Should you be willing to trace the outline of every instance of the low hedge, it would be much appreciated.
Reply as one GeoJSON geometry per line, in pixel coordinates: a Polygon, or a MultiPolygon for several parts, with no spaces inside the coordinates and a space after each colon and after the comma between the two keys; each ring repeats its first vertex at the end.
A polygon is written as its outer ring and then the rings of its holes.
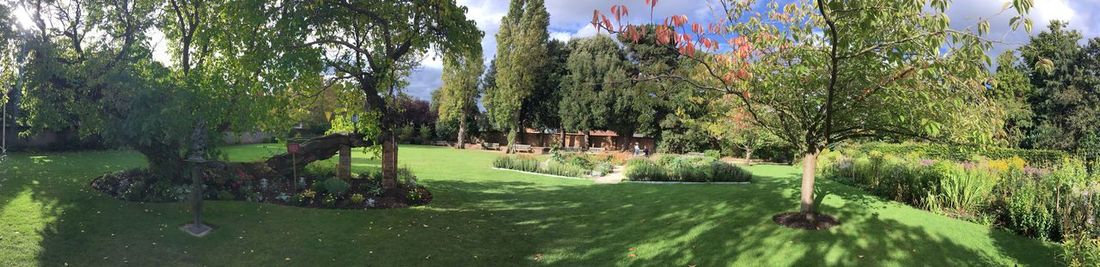
{"type": "Polygon", "coordinates": [[[1006,159],[1014,157],[1019,157],[1036,166],[1050,166],[1058,164],[1063,158],[1070,157],[1070,154],[1064,151],[1056,150],[1026,149],[953,145],[917,143],[904,143],[900,144],[888,143],[869,143],[858,146],[858,150],[864,153],[872,151],[877,151],[885,154],[906,155],[914,154],[932,159],[939,159],[957,161],[972,161],[976,155],[991,159],[1006,159]]]}

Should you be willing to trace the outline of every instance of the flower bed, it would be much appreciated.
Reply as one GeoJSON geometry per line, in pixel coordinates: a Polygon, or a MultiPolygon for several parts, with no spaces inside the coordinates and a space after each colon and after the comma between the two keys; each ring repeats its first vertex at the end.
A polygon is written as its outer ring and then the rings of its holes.
{"type": "Polygon", "coordinates": [[[1045,159],[1039,163],[1043,168],[1033,166],[1021,157],[994,160],[979,158],[965,162],[926,159],[917,154],[902,156],[875,151],[865,152],[854,148],[842,152],[830,151],[819,156],[819,172],[824,177],[866,190],[876,195],[955,217],[1004,228],[1025,236],[1047,240],[1064,242],[1065,262],[1083,262],[1087,264],[1097,264],[1097,257],[1074,256],[1100,252],[1100,187],[1100,162],[1094,163],[1093,174],[1088,174],[1085,162],[1069,158],[1062,158],[1055,164],[1051,164],[1045,159]]]}
{"type": "Polygon", "coordinates": [[[752,178],[751,173],[735,165],[709,157],[673,156],[663,156],[657,162],[645,159],[635,159],[628,162],[626,167],[625,176],[632,181],[662,181],[685,182],[749,182],[752,178]]]}
{"type": "MultiPolygon", "coordinates": [[[[209,171],[203,172],[204,182],[204,199],[261,202],[301,207],[351,209],[368,208],[395,208],[413,205],[424,205],[432,201],[432,194],[425,188],[417,184],[415,176],[406,169],[399,169],[397,189],[405,195],[394,198],[384,198],[381,183],[381,170],[377,169],[355,175],[350,179],[342,179],[336,177],[334,168],[309,165],[301,174],[297,181],[280,178],[257,178],[240,169],[234,171],[222,172],[209,171]]],[[[95,189],[122,200],[145,202],[166,202],[185,201],[190,199],[191,185],[185,181],[172,182],[166,179],[158,179],[146,170],[129,170],[97,177],[90,185],[95,189]]]]}
{"type": "Polygon", "coordinates": [[[610,173],[613,168],[614,157],[607,155],[596,155],[580,153],[570,153],[554,152],[548,160],[541,160],[536,157],[527,155],[507,155],[499,157],[493,162],[493,167],[507,169],[529,172],[571,177],[601,177],[610,173]]]}

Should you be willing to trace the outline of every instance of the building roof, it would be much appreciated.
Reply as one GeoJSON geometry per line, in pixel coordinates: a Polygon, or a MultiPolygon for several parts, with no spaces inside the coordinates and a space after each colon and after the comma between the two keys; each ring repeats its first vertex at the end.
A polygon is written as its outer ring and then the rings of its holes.
{"type": "MultiPolygon", "coordinates": [[[[617,137],[619,136],[616,132],[608,130],[594,130],[589,132],[589,135],[595,137],[617,137]]],[[[526,128],[524,133],[537,134],[541,134],[545,133],[550,134],[556,134],[561,133],[556,129],[550,129],[545,131],[537,129],[531,128],[526,128]]],[[[631,137],[640,138],[646,138],[646,135],[634,133],[631,137]]],[[[570,132],[572,133],[567,133],[567,135],[583,135],[583,132],[570,132]]]]}

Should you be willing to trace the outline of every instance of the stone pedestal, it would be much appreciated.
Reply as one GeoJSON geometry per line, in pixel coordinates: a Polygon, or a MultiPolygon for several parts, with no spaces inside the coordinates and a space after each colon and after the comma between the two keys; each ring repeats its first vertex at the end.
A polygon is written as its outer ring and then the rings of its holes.
{"type": "Polygon", "coordinates": [[[342,179],[351,179],[351,151],[349,146],[342,146],[338,152],[339,156],[337,170],[337,176],[342,179]]]}

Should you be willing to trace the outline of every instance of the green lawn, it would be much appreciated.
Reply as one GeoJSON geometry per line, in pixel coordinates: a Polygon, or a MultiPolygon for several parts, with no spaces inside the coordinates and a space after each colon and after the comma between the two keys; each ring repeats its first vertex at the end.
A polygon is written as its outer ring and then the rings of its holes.
{"type": "MultiPolygon", "coordinates": [[[[144,165],[141,155],[123,151],[38,154],[14,154],[0,166],[0,266],[43,265],[229,265],[252,266],[295,265],[368,265],[391,266],[430,265],[455,266],[482,265],[499,266],[530,265],[600,266],[604,265],[669,266],[695,264],[699,266],[741,265],[745,266],[886,265],[951,266],[999,265],[1051,265],[1059,247],[882,200],[830,181],[820,181],[818,189],[826,195],[820,210],[841,219],[843,224],[827,231],[806,231],[783,228],[771,222],[771,215],[797,208],[798,169],[790,166],[756,166],[749,169],[758,177],[749,185],[657,185],[635,184],[598,185],[582,180],[569,180],[490,169],[493,153],[405,145],[400,151],[401,164],[411,168],[436,197],[429,206],[397,210],[321,210],[242,202],[207,202],[206,220],[218,228],[207,238],[191,238],[176,228],[190,219],[185,203],[142,204],[114,200],[88,188],[87,183],[97,174],[144,165]]],[[[283,149],[278,145],[229,147],[226,151],[232,160],[254,160],[283,149]]],[[[356,167],[374,166],[376,162],[358,160],[356,167]]]]}

